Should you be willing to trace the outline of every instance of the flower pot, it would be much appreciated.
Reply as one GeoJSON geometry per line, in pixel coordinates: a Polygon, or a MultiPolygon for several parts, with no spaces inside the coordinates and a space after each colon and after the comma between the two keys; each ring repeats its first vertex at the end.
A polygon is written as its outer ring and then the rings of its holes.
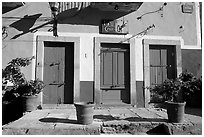
{"type": "Polygon", "coordinates": [[[182,103],[169,102],[165,102],[167,109],[168,121],[174,123],[182,123],[184,118],[185,110],[185,106],[186,102],[182,103]]]}
{"type": "Polygon", "coordinates": [[[94,110],[93,108],[94,104],[87,103],[83,102],[79,102],[74,104],[76,108],[77,122],[80,124],[87,125],[92,123],[93,121],[93,114],[94,110]]]}
{"type": "Polygon", "coordinates": [[[35,95],[31,96],[22,96],[23,103],[22,101],[23,108],[23,111],[26,112],[30,112],[37,109],[38,101],[38,95],[35,95]]]}

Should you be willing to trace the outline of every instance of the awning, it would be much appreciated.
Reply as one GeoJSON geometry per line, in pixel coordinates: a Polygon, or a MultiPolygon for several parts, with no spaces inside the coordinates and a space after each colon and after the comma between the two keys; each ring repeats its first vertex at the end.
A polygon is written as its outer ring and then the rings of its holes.
{"type": "Polygon", "coordinates": [[[131,12],[135,11],[141,6],[142,2],[59,2],[58,5],[59,5],[58,8],[58,13],[60,13],[67,10],[74,9],[80,10],[82,9],[90,6],[92,8],[96,8],[102,11],[114,11],[127,12],[131,12]]]}
{"type": "Polygon", "coordinates": [[[91,2],[59,2],[59,13],[67,10],[74,9],[80,10],[87,7],[91,5],[91,2]]]}

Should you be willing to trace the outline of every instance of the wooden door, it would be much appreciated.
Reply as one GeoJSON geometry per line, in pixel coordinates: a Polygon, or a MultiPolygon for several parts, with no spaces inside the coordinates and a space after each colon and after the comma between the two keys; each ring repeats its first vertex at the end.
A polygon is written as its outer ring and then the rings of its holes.
{"type": "Polygon", "coordinates": [[[73,81],[74,77],[73,66],[73,51],[73,46],[68,43],[58,42],[44,42],[45,46],[44,47],[44,67],[43,78],[44,82],[46,85],[43,91],[43,103],[46,104],[56,104],[73,103],[73,81]]]}
{"type": "Polygon", "coordinates": [[[129,54],[129,50],[126,44],[126,46],[118,44],[113,45],[109,44],[102,44],[101,53],[101,72],[100,76],[101,80],[100,86],[101,84],[102,96],[102,101],[104,104],[107,103],[121,103],[119,102],[129,103],[130,99],[129,83],[130,79],[129,72],[130,72],[129,61],[130,63],[129,54]]]}
{"type": "Polygon", "coordinates": [[[150,55],[149,53],[150,61],[150,85],[152,86],[160,84],[165,80],[168,79],[174,79],[176,76],[175,70],[176,72],[175,65],[175,59],[176,61],[175,55],[174,46],[169,45],[167,46],[154,45],[150,45],[150,55]]]}

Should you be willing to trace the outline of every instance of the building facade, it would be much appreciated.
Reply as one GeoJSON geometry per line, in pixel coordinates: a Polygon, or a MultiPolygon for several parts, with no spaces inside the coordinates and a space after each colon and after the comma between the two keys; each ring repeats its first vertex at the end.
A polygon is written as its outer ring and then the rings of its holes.
{"type": "Polygon", "coordinates": [[[41,104],[72,104],[79,101],[95,102],[97,104],[130,104],[139,107],[147,107],[150,99],[150,92],[145,88],[160,83],[166,79],[176,78],[182,71],[187,71],[191,72],[197,76],[202,76],[202,67],[201,22],[201,3],[193,2],[170,2],[166,3],[158,2],[153,3],[149,2],[138,2],[132,3],[118,2],[66,2],[54,3],[58,10],[53,17],[53,8],[49,2],[28,2],[24,3],[18,2],[12,3],[2,3],[3,8],[2,21],[2,67],[4,68],[11,59],[18,57],[28,57],[35,56],[35,58],[30,66],[21,69],[28,79],[34,79],[39,78],[43,80],[46,85],[39,99],[41,104]]]}

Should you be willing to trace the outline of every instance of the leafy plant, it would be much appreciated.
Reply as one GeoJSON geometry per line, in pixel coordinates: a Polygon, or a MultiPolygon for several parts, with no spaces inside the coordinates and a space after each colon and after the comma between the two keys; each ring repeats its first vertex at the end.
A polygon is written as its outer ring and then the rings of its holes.
{"type": "Polygon", "coordinates": [[[165,101],[179,102],[180,101],[179,94],[179,93],[181,89],[181,85],[182,83],[177,79],[175,80],[166,80],[160,85],[158,85],[153,88],[150,89],[151,93],[158,95],[161,97],[162,102],[165,101]]]}
{"type": "Polygon", "coordinates": [[[21,71],[21,67],[23,67],[27,66],[31,64],[32,59],[34,59],[34,55],[33,57],[27,58],[16,58],[11,60],[8,64],[5,69],[2,70],[2,85],[6,85],[9,81],[10,82],[13,84],[12,89],[10,86],[10,90],[7,86],[4,86],[2,87],[4,92],[3,93],[3,100],[10,100],[18,96],[27,95],[35,95],[41,92],[41,91],[44,86],[44,85],[43,81],[39,80],[39,79],[27,81],[23,73],[21,71]]]}
{"type": "Polygon", "coordinates": [[[20,85],[16,90],[17,93],[21,96],[29,96],[36,95],[40,93],[44,87],[44,85],[43,81],[42,81],[38,79],[34,80],[26,81],[25,84],[20,85]]]}
{"type": "Polygon", "coordinates": [[[13,83],[14,88],[16,88],[20,85],[25,83],[26,81],[26,79],[24,75],[21,71],[20,68],[22,67],[29,66],[27,65],[31,64],[31,60],[34,59],[34,56],[30,58],[16,58],[11,60],[8,64],[5,69],[2,70],[2,84],[7,84],[8,81],[12,83],[13,83]]]}
{"type": "Polygon", "coordinates": [[[182,73],[179,77],[183,83],[182,90],[185,91],[184,94],[184,98],[186,98],[194,94],[197,94],[202,92],[202,80],[200,76],[200,78],[196,78],[192,73],[183,72],[185,73],[182,73]]]}
{"type": "Polygon", "coordinates": [[[159,101],[163,102],[166,101],[177,102],[181,102],[185,101],[191,96],[202,92],[202,82],[201,78],[196,78],[192,73],[184,72],[180,74],[178,78],[170,80],[169,79],[164,81],[163,83],[152,88],[149,88],[151,93],[152,98],[153,97],[156,97],[159,101]]]}
{"type": "Polygon", "coordinates": [[[24,84],[26,81],[26,79],[24,75],[21,71],[21,67],[24,67],[29,65],[30,63],[31,65],[31,60],[35,57],[30,57],[32,58],[16,58],[11,60],[5,68],[6,69],[2,69],[2,100],[5,101],[11,101],[18,97],[19,95],[20,94],[16,93],[16,90],[19,86],[20,85],[24,84]],[[12,83],[13,85],[12,87],[8,87],[6,86],[8,82],[12,83]]]}

